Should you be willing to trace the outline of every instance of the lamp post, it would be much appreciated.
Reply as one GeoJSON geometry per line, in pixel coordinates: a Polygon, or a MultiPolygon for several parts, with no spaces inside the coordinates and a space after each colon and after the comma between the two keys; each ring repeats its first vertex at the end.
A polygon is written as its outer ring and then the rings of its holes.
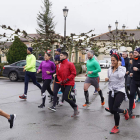
{"type": "MultiPolygon", "coordinates": [[[[118,22],[117,19],[115,23],[116,28],[116,32],[115,35],[116,33],[115,37],[116,47],[116,49],[118,45],[117,41],[118,31],[118,22]]],[[[111,25],[109,25],[108,28],[109,32],[111,32],[111,25]]],[[[124,23],[122,27],[123,31],[125,30],[125,26],[124,23]]]]}
{"type": "Polygon", "coordinates": [[[63,10],[64,20],[64,51],[66,51],[66,43],[65,45],[66,41],[66,18],[68,14],[68,10],[66,6],[65,6],[63,10]]]}

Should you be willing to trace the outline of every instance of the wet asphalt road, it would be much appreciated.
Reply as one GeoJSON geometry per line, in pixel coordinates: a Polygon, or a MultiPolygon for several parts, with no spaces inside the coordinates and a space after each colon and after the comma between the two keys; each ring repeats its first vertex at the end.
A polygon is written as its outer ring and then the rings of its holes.
{"type": "MultiPolygon", "coordinates": [[[[5,118],[1,117],[0,120],[0,140],[87,140],[85,139],[92,140],[140,140],[140,118],[135,119],[131,119],[127,121],[124,118],[121,114],[120,123],[120,133],[114,135],[108,134],[114,125],[114,117],[109,113],[105,111],[105,107],[107,107],[107,97],[108,99],[107,91],[108,91],[103,82],[100,83],[101,90],[103,87],[103,93],[105,97],[106,103],[104,107],[101,106],[99,95],[93,95],[94,87],[90,87],[89,91],[90,95],[91,104],[89,108],[83,108],[82,106],[85,102],[84,98],[83,89],[83,82],[77,82],[77,92],[78,90],[77,99],[77,103],[79,107],[80,113],[79,117],[71,118],[73,111],[71,107],[65,102],[63,107],[57,107],[57,111],[54,113],[46,108],[51,105],[48,99],[46,101],[46,107],[42,109],[39,109],[38,106],[41,102],[40,90],[30,82],[29,85],[28,97],[26,101],[18,99],[18,96],[23,94],[24,84],[23,82],[11,82],[7,80],[0,79],[0,108],[8,113],[16,113],[17,117],[14,128],[12,129],[9,128],[9,124],[5,118]]],[[[140,115],[140,104],[136,104],[137,106],[133,113],[140,115]]],[[[128,102],[123,101],[121,108],[128,108],[128,102]]]]}

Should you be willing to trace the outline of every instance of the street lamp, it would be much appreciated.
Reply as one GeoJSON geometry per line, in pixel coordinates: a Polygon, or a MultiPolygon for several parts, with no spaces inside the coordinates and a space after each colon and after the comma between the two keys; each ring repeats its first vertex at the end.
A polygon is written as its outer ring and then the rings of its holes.
{"type": "Polygon", "coordinates": [[[65,42],[66,38],[66,18],[68,14],[68,10],[66,6],[65,6],[63,10],[64,20],[64,51],[66,51],[66,44],[65,46],[66,40],[65,42]]]}
{"type": "Polygon", "coordinates": [[[118,21],[116,19],[115,26],[116,24],[116,30],[118,27],[118,21]]]}
{"type": "Polygon", "coordinates": [[[109,32],[111,32],[111,25],[108,26],[109,32]]]}
{"type": "Polygon", "coordinates": [[[122,28],[124,32],[126,26],[123,24],[122,28]]]}

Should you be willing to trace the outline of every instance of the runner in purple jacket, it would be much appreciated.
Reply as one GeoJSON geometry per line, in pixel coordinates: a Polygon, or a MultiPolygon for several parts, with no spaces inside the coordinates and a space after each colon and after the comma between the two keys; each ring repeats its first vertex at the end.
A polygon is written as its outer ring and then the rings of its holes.
{"type": "Polygon", "coordinates": [[[41,90],[42,96],[42,104],[39,106],[37,107],[41,108],[45,107],[46,94],[45,93],[46,89],[49,93],[49,94],[53,96],[53,93],[51,89],[50,84],[52,80],[52,74],[55,73],[55,65],[51,60],[50,62],[51,55],[47,53],[46,53],[44,57],[45,61],[41,61],[43,62],[41,63],[37,72],[38,73],[42,71],[42,73],[43,85],[41,90]]]}

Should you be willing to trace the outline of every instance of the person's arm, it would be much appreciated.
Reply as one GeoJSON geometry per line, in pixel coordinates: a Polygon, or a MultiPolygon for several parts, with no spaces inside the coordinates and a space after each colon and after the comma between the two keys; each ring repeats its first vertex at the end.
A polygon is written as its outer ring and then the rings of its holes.
{"type": "MultiPolygon", "coordinates": [[[[29,62],[28,62],[26,66],[25,65],[25,70],[30,70],[28,69],[32,68],[36,66],[36,60],[35,56],[32,56],[30,60],[31,61],[29,62]]],[[[26,60],[28,61],[30,61],[28,60],[26,60]]]]}
{"type": "Polygon", "coordinates": [[[71,73],[69,77],[68,78],[69,80],[73,80],[76,76],[76,69],[73,63],[71,63],[70,66],[70,73],[71,73]]]}
{"type": "Polygon", "coordinates": [[[55,72],[55,70],[56,68],[54,63],[52,63],[51,66],[52,70],[48,72],[50,72],[50,74],[56,73],[55,72]]]}
{"type": "Polygon", "coordinates": [[[60,83],[62,80],[59,73],[58,69],[59,65],[57,65],[56,72],[57,78],[60,83]]]}
{"type": "Polygon", "coordinates": [[[101,72],[101,68],[98,62],[96,60],[95,64],[96,70],[95,70],[91,72],[96,73],[101,72]]]}
{"type": "Polygon", "coordinates": [[[121,66],[119,66],[118,69],[119,69],[118,72],[118,77],[121,78],[125,76],[126,72],[126,68],[121,66]]]}

